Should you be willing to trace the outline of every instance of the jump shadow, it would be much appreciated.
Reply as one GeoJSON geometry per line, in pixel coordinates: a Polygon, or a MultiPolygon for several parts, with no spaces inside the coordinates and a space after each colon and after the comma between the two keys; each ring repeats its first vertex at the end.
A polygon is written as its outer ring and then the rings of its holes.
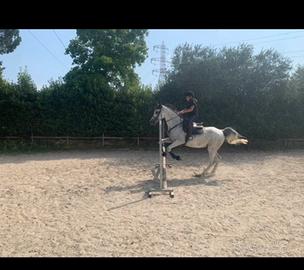
{"type": "MultiPolygon", "coordinates": [[[[115,186],[107,187],[104,191],[106,192],[104,193],[119,192],[124,192],[126,191],[132,193],[146,192],[150,190],[151,189],[158,189],[160,185],[159,180],[158,180],[146,179],[148,180],[139,181],[137,184],[125,186],[115,186]]],[[[190,186],[204,185],[205,186],[213,186],[217,187],[222,186],[225,181],[233,181],[230,179],[217,180],[215,179],[202,178],[192,177],[194,178],[182,179],[172,179],[168,180],[168,187],[173,188],[179,187],[181,186],[185,187],[190,186]]]]}
{"type": "Polygon", "coordinates": [[[109,208],[108,211],[110,211],[118,209],[134,204],[136,204],[145,200],[148,198],[145,193],[142,198],[138,200],[134,201],[133,201],[126,203],[113,207],[109,208]]]}
{"type": "MultiPolygon", "coordinates": [[[[152,189],[159,189],[159,180],[153,180],[149,179],[141,181],[134,185],[124,186],[114,186],[106,188],[105,191],[106,193],[117,192],[121,192],[128,191],[131,193],[143,193],[142,198],[138,200],[132,201],[116,206],[109,208],[108,211],[110,211],[130,206],[131,205],[136,204],[148,199],[147,192],[152,189]]],[[[197,185],[214,186],[221,186],[223,182],[228,181],[233,181],[230,179],[214,180],[208,180],[205,178],[190,178],[188,179],[172,179],[168,180],[168,187],[171,188],[182,186],[193,186],[197,185]]]]}

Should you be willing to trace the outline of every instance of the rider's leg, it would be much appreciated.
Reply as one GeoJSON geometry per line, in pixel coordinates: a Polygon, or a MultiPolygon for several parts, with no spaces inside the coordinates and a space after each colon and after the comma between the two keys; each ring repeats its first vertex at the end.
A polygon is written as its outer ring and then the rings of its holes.
{"type": "Polygon", "coordinates": [[[195,117],[196,116],[191,116],[193,117],[189,117],[188,120],[187,133],[186,140],[190,139],[188,138],[192,138],[193,123],[195,118],[195,117]]]}
{"type": "Polygon", "coordinates": [[[183,128],[184,132],[187,132],[188,128],[188,118],[184,117],[183,122],[183,128]]]}
{"type": "Polygon", "coordinates": [[[183,122],[183,129],[186,134],[185,141],[186,143],[188,139],[189,125],[189,119],[188,117],[184,117],[183,122]]]}

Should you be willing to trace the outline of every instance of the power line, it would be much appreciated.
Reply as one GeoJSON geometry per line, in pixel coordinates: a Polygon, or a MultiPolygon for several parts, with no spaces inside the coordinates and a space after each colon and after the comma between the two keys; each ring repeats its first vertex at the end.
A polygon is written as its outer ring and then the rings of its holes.
{"type": "Polygon", "coordinates": [[[300,32],[304,33],[304,31],[295,31],[293,32],[287,32],[274,35],[263,36],[263,37],[251,39],[238,41],[229,42],[213,45],[214,46],[228,45],[231,44],[239,43],[251,41],[263,39],[271,37],[274,37],[283,35],[287,35],[294,34],[300,32]]]}
{"type": "Polygon", "coordinates": [[[57,56],[53,54],[40,40],[29,30],[27,31],[43,46],[55,59],[63,65],[68,68],[69,67],[65,65],[61,60],[56,57],[57,56]]]}
{"type": "Polygon", "coordinates": [[[294,37],[285,39],[279,39],[267,41],[264,41],[256,43],[254,44],[268,43],[270,43],[276,41],[289,40],[293,39],[304,38],[304,36],[298,36],[294,37]]]}
{"type": "Polygon", "coordinates": [[[300,55],[289,56],[287,57],[293,58],[304,57],[304,54],[300,55]]]}
{"type": "MultiPolygon", "coordinates": [[[[293,37],[288,38],[278,39],[264,41],[258,42],[254,42],[253,45],[255,45],[263,43],[269,43],[278,41],[289,40],[295,39],[304,38],[304,36],[302,35],[293,37]]],[[[299,52],[303,52],[304,50],[295,50],[297,51],[293,51],[281,52],[281,54],[285,54],[299,52]]],[[[282,35],[293,34],[297,32],[304,32],[302,31],[296,31],[292,33],[288,32],[286,33],[282,33],[275,36],[282,35]]],[[[302,57],[304,55],[300,55],[290,56],[286,55],[287,57],[294,58],[302,57]]],[[[262,37],[259,39],[265,38],[267,37],[262,37]]],[[[240,44],[242,42],[240,41],[239,41],[240,44]]],[[[243,42],[245,42],[246,41],[241,41],[243,42]]]]}
{"type": "Polygon", "coordinates": [[[53,31],[57,38],[60,42],[66,51],[66,48],[64,44],[60,38],[55,31],[54,29],[53,31]]]}
{"type": "Polygon", "coordinates": [[[289,51],[281,52],[282,54],[291,53],[300,52],[304,52],[304,50],[297,50],[293,51],[289,51]]]}

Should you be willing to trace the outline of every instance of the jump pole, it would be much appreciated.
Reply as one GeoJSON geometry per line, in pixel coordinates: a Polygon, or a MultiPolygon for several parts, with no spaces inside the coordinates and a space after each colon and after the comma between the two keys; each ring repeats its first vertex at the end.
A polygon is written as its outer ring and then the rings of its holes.
{"type": "Polygon", "coordinates": [[[151,198],[153,194],[154,195],[168,195],[172,198],[174,197],[174,193],[173,189],[168,189],[167,184],[167,174],[166,172],[167,168],[166,155],[164,143],[165,139],[164,138],[164,124],[162,119],[160,119],[159,122],[159,161],[160,161],[158,169],[159,171],[160,188],[159,189],[149,190],[147,193],[149,198],[151,198]]]}

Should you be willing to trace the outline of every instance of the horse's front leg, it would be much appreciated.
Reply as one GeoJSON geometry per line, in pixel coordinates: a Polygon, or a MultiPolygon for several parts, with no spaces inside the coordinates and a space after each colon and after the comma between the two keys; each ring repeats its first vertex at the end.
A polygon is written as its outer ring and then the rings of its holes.
{"type": "Polygon", "coordinates": [[[184,144],[185,142],[185,140],[176,140],[167,147],[167,151],[171,156],[173,158],[177,160],[181,160],[180,156],[173,153],[172,150],[172,149],[176,147],[184,144]]]}
{"type": "Polygon", "coordinates": [[[170,142],[171,144],[171,140],[170,137],[168,137],[163,139],[162,138],[162,143],[164,143],[165,144],[170,142]]]}

